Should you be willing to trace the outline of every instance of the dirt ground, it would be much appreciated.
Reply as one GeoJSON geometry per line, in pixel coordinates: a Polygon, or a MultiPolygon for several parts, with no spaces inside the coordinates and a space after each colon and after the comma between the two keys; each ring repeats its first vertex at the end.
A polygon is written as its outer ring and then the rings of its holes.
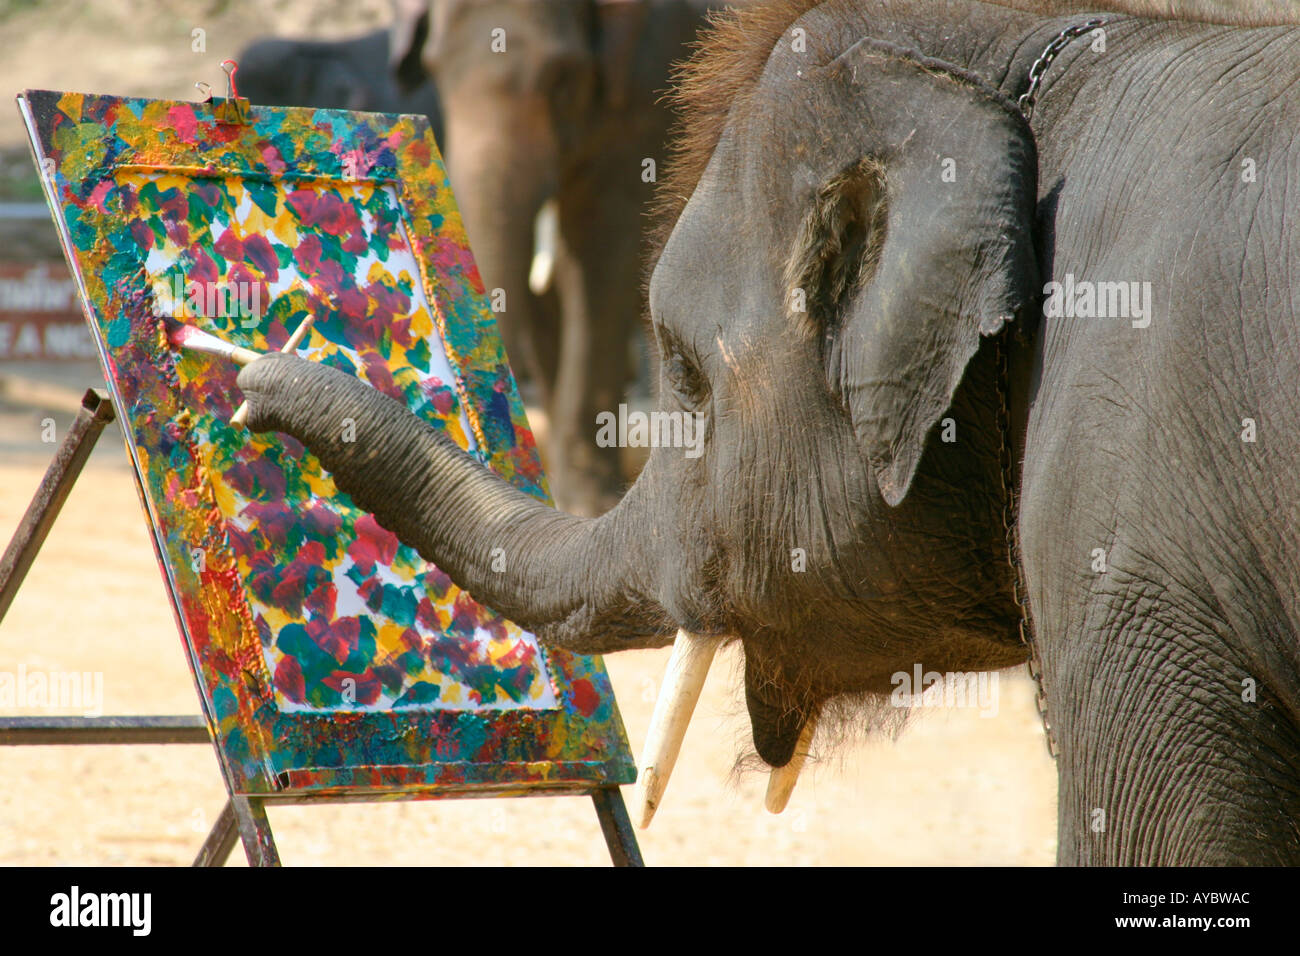
{"type": "MultiPolygon", "coordinates": [[[[1020,670],[1001,674],[997,715],[983,718],[977,709],[919,710],[899,740],[858,741],[831,750],[821,741],[784,815],[772,816],[762,808],[765,774],[732,769],[749,744],[736,658],[715,664],[661,810],[639,841],[651,865],[1050,864],[1054,861],[1056,778],[1033,707],[1031,685],[1020,670]]],[[[103,714],[197,714],[195,691],[152,551],[120,435],[115,424],[107,430],[0,629],[0,670],[102,672],[103,714]]],[[[205,746],[163,747],[0,747],[0,864],[185,864],[190,862],[224,801],[215,755],[205,746]]],[[[270,809],[270,818],[286,865],[501,864],[603,865],[609,860],[588,798],[443,801],[270,809]]],[[[8,542],[54,450],[40,441],[43,419],[53,418],[60,438],[75,409],[77,379],[93,385],[99,372],[92,366],[52,370],[41,384],[0,373],[0,542],[8,542]]],[[[615,655],[606,659],[634,753],[640,750],[668,651],[615,655]]],[[[48,714],[74,711],[7,708],[1,714],[48,714]]],[[[239,849],[231,861],[245,865],[239,849]]]]}

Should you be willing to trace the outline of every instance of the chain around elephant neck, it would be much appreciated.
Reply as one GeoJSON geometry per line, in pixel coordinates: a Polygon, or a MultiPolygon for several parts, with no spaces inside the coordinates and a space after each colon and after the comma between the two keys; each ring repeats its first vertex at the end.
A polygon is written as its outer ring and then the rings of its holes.
{"type": "MultiPolygon", "coordinates": [[[[1059,749],[1049,716],[1047,690],[1040,656],[1025,595],[1026,591],[1022,563],[1020,559],[1018,527],[1019,499],[1014,457],[1014,443],[1011,425],[1009,352],[1014,331],[1009,325],[996,345],[997,367],[995,373],[997,394],[997,413],[999,433],[1003,532],[1012,578],[1012,596],[1018,616],[1018,634],[1021,645],[1028,651],[1027,670],[1035,685],[1035,703],[1044,731],[1047,749],[1054,760],[1058,755],[1059,749]]],[[[1096,18],[1068,27],[1055,36],[1031,66],[1028,87],[1016,103],[1028,122],[1031,118],[1045,73],[1057,56],[1074,39],[1106,25],[1110,21],[1105,18],[1096,18]]]]}
{"type": "Polygon", "coordinates": [[[1030,68],[1029,75],[1029,85],[1025,93],[1018,98],[1017,105],[1027,120],[1031,118],[1036,99],[1041,87],[1043,77],[1051,64],[1063,49],[1074,39],[1106,25],[1110,21],[1104,18],[1095,18],[1085,23],[1074,25],[1063,30],[1051,41],[1030,68]]]}
{"type": "Polygon", "coordinates": [[[1021,645],[1028,651],[1027,669],[1036,686],[1035,704],[1043,726],[1047,748],[1053,759],[1058,756],[1058,746],[1049,717],[1047,693],[1042,666],[1026,600],[1022,563],[1019,554],[1018,515],[1019,497],[1015,471],[1014,442],[1012,429],[1010,392],[1011,382],[1009,353],[1015,329],[1008,323],[996,345],[997,366],[995,372],[995,388],[997,392],[997,418],[999,434],[999,458],[1002,499],[1002,524],[1012,578],[1012,596],[1018,616],[1018,634],[1021,645]]]}

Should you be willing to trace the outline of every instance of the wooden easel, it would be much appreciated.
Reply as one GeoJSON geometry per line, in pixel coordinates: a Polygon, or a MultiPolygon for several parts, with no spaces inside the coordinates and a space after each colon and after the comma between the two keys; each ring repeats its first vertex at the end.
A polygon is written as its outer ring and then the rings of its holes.
{"type": "MultiPolygon", "coordinates": [[[[84,394],[80,409],[0,561],[0,621],[4,617],[103,429],[116,418],[111,399],[94,388],[84,394]]],[[[214,743],[206,721],[202,716],[127,716],[59,717],[0,717],[0,745],[175,744],[214,743]]],[[[329,798],[292,796],[280,798],[233,794],[227,781],[228,800],[195,859],[193,866],[222,866],[238,840],[242,843],[250,866],[277,866],[281,863],[265,809],[266,803],[325,803],[329,798]]],[[[614,866],[644,866],[641,854],[618,786],[604,786],[581,790],[563,791],[561,795],[590,794],[614,866]]]]}

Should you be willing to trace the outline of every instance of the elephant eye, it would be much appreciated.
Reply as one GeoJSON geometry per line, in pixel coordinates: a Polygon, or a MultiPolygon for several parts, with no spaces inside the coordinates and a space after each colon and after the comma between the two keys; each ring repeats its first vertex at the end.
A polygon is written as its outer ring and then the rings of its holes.
{"type": "Polygon", "coordinates": [[[666,380],[669,386],[682,402],[689,407],[700,406],[707,399],[709,391],[707,382],[695,364],[676,348],[671,348],[664,357],[663,367],[666,380]]]}

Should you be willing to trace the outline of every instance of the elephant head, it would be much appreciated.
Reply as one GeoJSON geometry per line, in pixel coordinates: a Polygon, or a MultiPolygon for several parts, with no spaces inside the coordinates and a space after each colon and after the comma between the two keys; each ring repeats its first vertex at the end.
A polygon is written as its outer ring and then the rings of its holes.
{"type": "MultiPolygon", "coordinates": [[[[1036,299],[1038,268],[1032,237],[1037,157],[1028,123],[1005,97],[979,78],[901,46],[867,39],[818,55],[797,55],[779,44],[750,90],[736,98],[661,252],[650,283],[651,319],[661,353],[660,410],[704,424],[702,447],[659,447],[620,505],[598,519],[580,519],[548,508],[496,477],[390,399],[335,371],[281,355],[259,359],[238,380],[252,403],[251,427],[289,432],[310,447],[355,500],[474,595],[550,642],[582,653],[664,645],[679,631],[740,641],[745,659],[745,695],[758,754],[773,767],[790,762],[804,727],[836,703],[888,695],[897,672],[995,669],[1022,661],[1002,510],[993,335],[1005,333],[1036,299]],[[347,416],[359,423],[357,442],[342,444],[336,424],[347,416]],[[491,571],[493,547],[513,556],[506,574],[491,571]]],[[[575,38],[568,55],[578,73],[584,60],[575,38]]]]}

